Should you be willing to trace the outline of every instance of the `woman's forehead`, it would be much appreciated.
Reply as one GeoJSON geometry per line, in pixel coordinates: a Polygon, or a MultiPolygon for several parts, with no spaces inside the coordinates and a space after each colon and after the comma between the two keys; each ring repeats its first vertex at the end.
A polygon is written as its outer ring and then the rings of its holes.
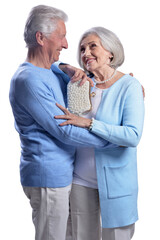
{"type": "Polygon", "coordinates": [[[94,42],[100,42],[100,39],[97,35],[91,34],[82,39],[81,44],[79,45],[83,45],[88,44],[94,42]]]}

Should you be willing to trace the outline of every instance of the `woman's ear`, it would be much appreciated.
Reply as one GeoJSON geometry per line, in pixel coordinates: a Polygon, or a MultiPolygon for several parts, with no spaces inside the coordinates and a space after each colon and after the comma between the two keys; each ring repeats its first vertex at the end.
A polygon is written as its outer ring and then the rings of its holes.
{"type": "Polygon", "coordinates": [[[109,58],[111,63],[113,60],[113,55],[109,58]]]}
{"type": "Polygon", "coordinates": [[[114,57],[113,58],[113,54],[111,52],[109,57],[110,61],[111,62],[112,62],[114,57]]]}
{"type": "Polygon", "coordinates": [[[37,43],[41,46],[45,45],[44,44],[44,35],[40,32],[36,32],[36,37],[37,43]]]}

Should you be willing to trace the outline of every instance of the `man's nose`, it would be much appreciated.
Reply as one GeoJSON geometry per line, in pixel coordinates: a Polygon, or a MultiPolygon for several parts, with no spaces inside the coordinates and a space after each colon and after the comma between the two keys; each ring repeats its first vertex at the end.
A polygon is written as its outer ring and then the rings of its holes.
{"type": "Polygon", "coordinates": [[[66,49],[68,48],[68,43],[66,38],[64,38],[62,43],[62,47],[66,49]]]}

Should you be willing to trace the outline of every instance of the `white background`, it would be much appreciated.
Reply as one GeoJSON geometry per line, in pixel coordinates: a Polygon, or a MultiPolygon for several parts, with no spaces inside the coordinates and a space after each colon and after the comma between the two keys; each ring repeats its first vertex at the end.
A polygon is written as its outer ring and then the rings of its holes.
{"type": "Polygon", "coordinates": [[[160,217],[160,174],[159,139],[160,129],[159,125],[160,121],[159,106],[160,101],[159,84],[159,73],[160,39],[159,28],[160,18],[158,0],[109,0],[98,0],[100,1],[88,0],[75,1],[69,0],[25,0],[6,0],[1,3],[0,24],[0,81],[1,85],[0,90],[0,108],[1,146],[0,183],[0,201],[1,235],[4,240],[16,239],[17,240],[29,240],[34,239],[34,229],[31,220],[31,209],[28,201],[22,191],[20,183],[19,174],[20,145],[18,135],[14,128],[14,122],[8,98],[10,79],[20,63],[24,62],[27,52],[23,38],[23,31],[26,19],[31,8],[36,5],[43,4],[50,5],[63,10],[68,14],[69,20],[67,23],[67,37],[69,44],[68,50],[63,50],[61,54],[60,60],[78,66],[76,58],[76,53],[78,41],[82,33],[89,28],[95,26],[102,26],[111,30],[117,34],[124,46],[126,59],[120,70],[126,73],[133,72],[135,77],[139,80],[144,87],[146,92],[145,105],[146,110],[143,136],[138,148],[139,199],[139,213],[140,219],[136,225],[136,232],[133,240],[142,240],[159,239],[160,217]]]}

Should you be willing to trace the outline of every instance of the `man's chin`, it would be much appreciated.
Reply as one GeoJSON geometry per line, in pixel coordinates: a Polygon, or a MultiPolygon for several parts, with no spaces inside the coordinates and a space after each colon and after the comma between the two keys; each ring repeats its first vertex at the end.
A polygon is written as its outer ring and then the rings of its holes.
{"type": "Polygon", "coordinates": [[[59,56],[55,58],[54,57],[53,63],[59,61],[59,56]]]}

